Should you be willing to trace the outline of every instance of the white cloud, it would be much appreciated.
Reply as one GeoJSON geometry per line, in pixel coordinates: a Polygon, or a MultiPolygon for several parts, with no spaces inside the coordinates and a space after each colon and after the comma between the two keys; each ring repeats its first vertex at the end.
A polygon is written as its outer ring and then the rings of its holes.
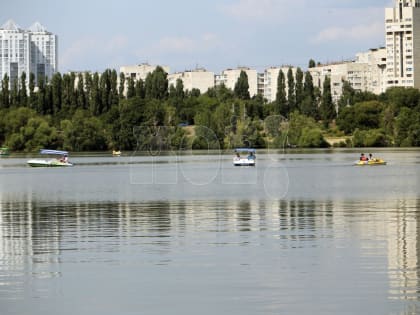
{"type": "Polygon", "coordinates": [[[350,27],[330,27],[323,30],[319,32],[317,36],[313,39],[312,43],[322,43],[334,41],[357,40],[374,39],[383,37],[384,29],[383,23],[375,23],[368,25],[361,25],[350,27]]]}

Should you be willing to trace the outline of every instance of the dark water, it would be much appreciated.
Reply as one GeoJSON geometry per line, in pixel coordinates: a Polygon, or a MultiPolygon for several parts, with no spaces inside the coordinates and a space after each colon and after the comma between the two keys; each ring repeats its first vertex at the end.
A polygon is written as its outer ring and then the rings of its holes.
{"type": "Polygon", "coordinates": [[[0,158],[0,314],[280,314],[420,314],[420,191],[420,150],[397,151],[385,150],[376,154],[390,162],[384,167],[352,167],[357,154],[350,151],[280,154],[259,154],[256,168],[233,168],[230,155],[200,155],[157,157],[74,157],[76,167],[69,169],[32,169],[25,166],[25,158],[0,158]]]}

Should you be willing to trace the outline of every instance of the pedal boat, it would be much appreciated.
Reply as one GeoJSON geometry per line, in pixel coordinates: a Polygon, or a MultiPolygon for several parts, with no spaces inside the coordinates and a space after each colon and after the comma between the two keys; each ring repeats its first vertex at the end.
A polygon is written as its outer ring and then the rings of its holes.
{"type": "Polygon", "coordinates": [[[243,148],[242,148],[235,149],[236,156],[233,159],[233,165],[236,166],[255,166],[256,164],[256,150],[254,149],[243,148]],[[248,157],[241,157],[240,154],[242,153],[246,153],[248,157]]]}
{"type": "Polygon", "coordinates": [[[363,161],[356,161],[355,164],[357,166],[376,166],[385,165],[388,163],[382,159],[371,159],[373,160],[363,161]]]}

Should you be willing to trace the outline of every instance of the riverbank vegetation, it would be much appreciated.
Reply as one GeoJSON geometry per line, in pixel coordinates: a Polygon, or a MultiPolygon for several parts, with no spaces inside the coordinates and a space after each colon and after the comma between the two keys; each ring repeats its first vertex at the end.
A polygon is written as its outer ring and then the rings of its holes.
{"type": "Polygon", "coordinates": [[[64,74],[57,73],[50,80],[41,78],[35,89],[34,76],[24,74],[9,87],[9,79],[6,75],[2,81],[0,95],[0,144],[8,146],[12,151],[33,151],[43,147],[76,151],[109,150],[149,150],[153,148],[161,150],[196,149],[227,149],[239,146],[250,146],[258,148],[309,147],[328,147],[328,138],[343,139],[333,145],[350,147],[393,146],[420,146],[420,92],[416,89],[393,88],[379,96],[364,92],[357,92],[345,81],[343,85],[343,94],[336,107],[332,100],[330,79],[325,79],[322,91],[314,87],[312,75],[299,69],[294,77],[291,70],[286,73],[280,72],[276,100],[270,104],[260,95],[250,98],[248,79],[243,71],[233,91],[223,86],[214,87],[202,95],[199,90],[185,91],[181,80],[177,81],[176,86],[168,86],[167,74],[159,67],[144,80],[137,81],[117,74],[116,70],[107,70],[102,73],[64,74]],[[24,88],[29,80],[28,88],[24,88]]]}

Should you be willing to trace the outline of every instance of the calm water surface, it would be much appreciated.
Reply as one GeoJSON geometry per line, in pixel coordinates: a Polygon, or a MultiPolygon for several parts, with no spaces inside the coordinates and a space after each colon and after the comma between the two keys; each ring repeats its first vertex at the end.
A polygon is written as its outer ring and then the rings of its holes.
{"type": "Polygon", "coordinates": [[[390,162],[384,167],[353,167],[357,152],[343,150],[280,154],[260,152],[256,168],[234,168],[229,155],[203,154],[176,156],[126,156],[115,158],[103,156],[74,156],[75,167],[66,169],[33,169],[25,166],[26,158],[0,158],[0,314],[101,314],[231,314],[336,314],[405,315],[420,314],[420,150],[384,150],[374,153],[390,162]]]}

